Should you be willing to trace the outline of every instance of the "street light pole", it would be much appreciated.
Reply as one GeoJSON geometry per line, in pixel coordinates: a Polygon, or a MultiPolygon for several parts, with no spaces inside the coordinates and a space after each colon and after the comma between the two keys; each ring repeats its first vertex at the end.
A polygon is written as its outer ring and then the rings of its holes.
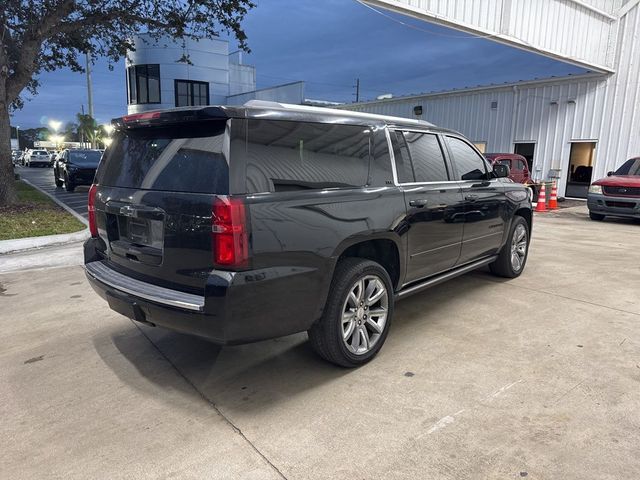
{"type": "Polygon", "coordinates": [[[93,102],[92,87],[91,75],[90,62],[88,53],[85,53],[86,65],[87,89],[88,99],[88,103],[89,117],[94,118],[93,102]]]}

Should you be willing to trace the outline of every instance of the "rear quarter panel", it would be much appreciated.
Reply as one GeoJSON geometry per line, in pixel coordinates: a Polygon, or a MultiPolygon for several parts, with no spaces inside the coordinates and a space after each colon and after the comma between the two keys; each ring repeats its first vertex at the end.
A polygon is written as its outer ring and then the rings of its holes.
{"type": "MultiPolygon", "coordinates": [[[[344,250],[355,243],[375,239],[390,239],[396,243],[402,264],[405,254],[405,242],[401,226],[405,217],[405,207],[403,193],[397,187],[379,187],[375,188],[332,189],[309,192],[287,192],[256,194],[247,197],[251,219],[252,269],[287,266],[300,268],[304,275],[292,276],[282,284],[278,296],[284,301],[291,300],[288,315],[303,316],[299,330],[307,329],[321,315],[327,296],[337,259],[344,250]]],[[[404,269],[401,264],[401,276],[404,269]]]]}

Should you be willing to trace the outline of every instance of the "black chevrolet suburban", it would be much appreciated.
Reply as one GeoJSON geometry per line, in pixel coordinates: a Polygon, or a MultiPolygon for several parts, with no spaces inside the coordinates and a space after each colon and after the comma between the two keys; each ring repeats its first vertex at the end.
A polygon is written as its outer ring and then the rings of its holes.
{"type": "Polygon", "coordinates": [[[532,225],[530,190],[508,179],[508,166],[490,164],[463,135],[421,121],[338,110],[253,101],[245,105],[191,107],[129,115],[113,121],[116,133],[100,164],[89,192],[90,239],[84,245],[86,275],[94,289],[118,312],[137,321],[202,336],[221,344],[239,344],[307,331],[312,346],[324,359],[351,368],[369,361],[381,349],[391,325],[395,301],[487,264],[495,275],[512,278],[520,275],[525,267],[532,225]]]}

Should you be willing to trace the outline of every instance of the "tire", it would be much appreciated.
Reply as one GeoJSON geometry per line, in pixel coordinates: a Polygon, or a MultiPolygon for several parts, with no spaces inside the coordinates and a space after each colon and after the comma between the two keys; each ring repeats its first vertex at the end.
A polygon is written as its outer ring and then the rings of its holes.
{"type": "Polygon", "coordinates": [[[388,272],[376,262],[359,258],[345,258],[337,264],[322,318],[312,326],[308,333],[311,346],[322,358],[339,366],[351,368],[365,364],[373,358],[383,346],[390,328],[394,307],[393,288],[388,272]],[[376,297],[383,286],[385,290],[378,299],[368,305],[363,302],[357,307],[358,299],[365,295],[351,295],[352,291],[367,292],[369,287],[373,289],[368,298],[376,297]],[[343,337],[346,321],[342,321],[345,313],[352,316],[346,329],[352,333],[343,337]],[[367,313],[375,310],[386,314],[376,316],[377,320],[371,315],[366,319],[367,313]]]}
{"type": "Polygon", "coordinates": [[[596,221],[600,221],[604,220],[605,216],[606,215],[594,213],[590,211],[589,214],[590,219],[596,221]]]}
{"type": "Polygon", "coordinates": [[[530,239],[529,227],[526,221],[523,217],[515,215],[509,233],[507,242],[501,250],[497,260],[489,265],[491,272],[495,275],[507,278],[516,278],[523,272],[527,262],[530,239]],[[517,255],[517,261],[512,258],[517,255]]]}
{"type": "Polygon", "coordinates": [[[59,178],[58,174],[54,171],[54,179],[55,185],[57,188],[61,188],[63,185],[63,181],[59,179],[59,178]]]}
{"type": "Polygon", "coordinates": [[[73,192],[75,189],[75,184],[70,181],[68,176],[69,175],[65,174],[64,181],[64,186],[66,191],[69,192],[73,192]]]}

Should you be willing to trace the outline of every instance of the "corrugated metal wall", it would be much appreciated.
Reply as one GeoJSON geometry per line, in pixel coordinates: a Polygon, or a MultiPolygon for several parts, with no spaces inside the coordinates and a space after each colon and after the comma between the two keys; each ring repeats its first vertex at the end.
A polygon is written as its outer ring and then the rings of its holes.
{"type": "Polygon", "coordinates": [[[370,5],[393,10],[432,22],[491,37],[495,40],[514,45],[521,48],[565,59],[580,65],[603,71],[611,70],[613,58],[610,54],[615,46],[609,40],[615,36],[615,11],[623,4],[621,0],[366,0],[370,5]]]}
{"type": "Polygon", "coordinates": [[[601,139],[596,152],[597,161],[594,173],[601,176],[618,164],[625,158],[633,156],[640,156],[640,91],[640,5],[636,5],[620,20],[615,63],[617,73],[608,78],[606,86],[603,90],[604,102],[604,109],[597,113],[596,120],[600,122],[601,139]]]}

